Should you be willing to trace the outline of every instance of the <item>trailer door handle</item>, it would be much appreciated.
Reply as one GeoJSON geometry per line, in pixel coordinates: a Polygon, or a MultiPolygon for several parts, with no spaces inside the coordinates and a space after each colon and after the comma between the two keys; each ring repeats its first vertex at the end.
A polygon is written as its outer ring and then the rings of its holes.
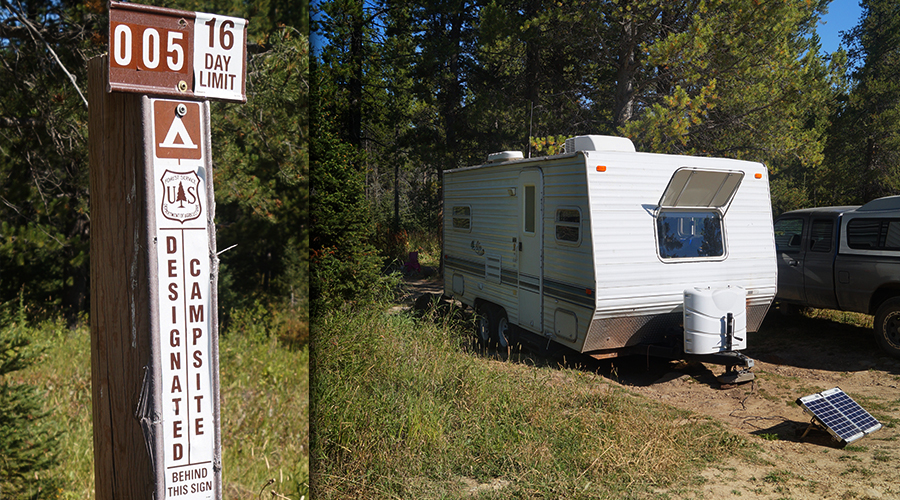
{"type": "Polygon", "coordinates": [[[791,267],[796,267],[799,265],[799,261],[797,260],[792,260],[788,262],[791,267]]]}

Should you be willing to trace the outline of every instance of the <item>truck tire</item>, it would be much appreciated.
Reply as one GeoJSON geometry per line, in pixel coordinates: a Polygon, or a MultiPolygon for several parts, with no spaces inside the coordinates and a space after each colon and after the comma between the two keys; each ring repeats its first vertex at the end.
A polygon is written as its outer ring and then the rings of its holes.
{"type": "Polygon", "coordinates": [[[894,297],[881,304],[877,310],[874,319],[874,332],[876,340],[881,348],[894,357],[900,357],[900,297],[894,297]]]}

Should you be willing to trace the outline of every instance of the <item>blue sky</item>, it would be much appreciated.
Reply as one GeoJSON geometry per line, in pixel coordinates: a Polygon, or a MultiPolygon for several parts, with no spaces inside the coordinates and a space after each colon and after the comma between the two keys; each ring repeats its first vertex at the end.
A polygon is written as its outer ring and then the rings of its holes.
{"type": "Polygon", "coordinates": [[[859,0],[833,0],[828,7],[828,13],[821,19],[817,28],[817,32],[821,39],[822,47],[821,52],[829,54],[834,52],[842,43],[841,31],[848,31],[857,25],[860,19],[861,9],[859,5],[859,0]]]}

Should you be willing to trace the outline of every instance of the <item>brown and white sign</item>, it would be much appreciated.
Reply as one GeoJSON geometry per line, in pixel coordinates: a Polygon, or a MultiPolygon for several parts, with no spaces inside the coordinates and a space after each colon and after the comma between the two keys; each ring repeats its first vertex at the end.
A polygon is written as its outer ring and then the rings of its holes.
{"type": "Polygon", "coordinates": [[[110,2],[109,19],[109,90],[186,98],[246,101],[246,19],[129,3],[110,2]]]}
{"type": "Polygon", "coordinates": [[[157,301],[161,374],[160,380],[163,428],[163,458],[165,474],[165,499],[214,499],[216,475],[214,471],[218,430],[214,414],[215,394],[213,383],[217,376],[213,370],[214,342],[211,321],[216,312],[212,310],[210,276],[213,253],[210,247],[210,228],[206,210],[208,186],[208,125],[204,115],[207,109],[201,103],[150,98],[152,110],[152,127],[153,175],[155,182],[155,234],[157,254],[158,292],[157,301]]]}

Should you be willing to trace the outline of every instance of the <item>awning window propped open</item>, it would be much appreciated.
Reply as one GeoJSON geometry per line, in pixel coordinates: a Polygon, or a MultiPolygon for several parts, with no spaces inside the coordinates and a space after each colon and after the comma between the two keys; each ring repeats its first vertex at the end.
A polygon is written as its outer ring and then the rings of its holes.
{"type": "Polygon", "coordinates": [[[673,175],[659,202],[659,208],[697,208],[718,209],[724,214],[744,176],[744,172],[731,170],[711,170],[692,167],[684,167],[677,170],[673,175]]]}

